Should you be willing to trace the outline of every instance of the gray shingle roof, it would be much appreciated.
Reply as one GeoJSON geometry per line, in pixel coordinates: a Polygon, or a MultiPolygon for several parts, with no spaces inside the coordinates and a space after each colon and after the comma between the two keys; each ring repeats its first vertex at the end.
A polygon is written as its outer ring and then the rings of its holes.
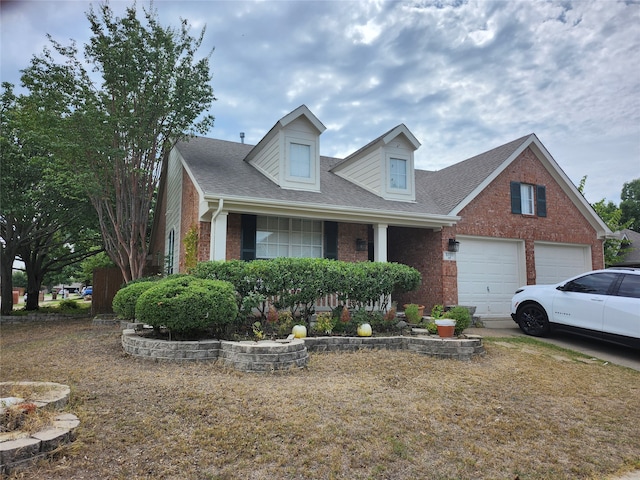
{"type": "Polygon", "coordinates": [[[244,160],[254,146],[245,144],[201,137],[196,137],[175,145],[205,196],[233,198],[248,198],[281,201],[300,204],[323,205],[330,207],[346,207],[356,211],[360,209],[420,214],[447,215],[514,152],[530,136],[526,136],[504,145],[439,171],[416,170],[416,203],[386,200],[330,172],[333,167],[344,159],[321,156],[321,193],[282,189],[244,160]]]}
{"type": "Polygon", "coordinates": [[[509,158],[532,135],[527,135],[505,144],[438,171],[425,175],[426,172],[416,171],[416,185],[429,191],[431,196],[443,211],[449,213],[472,192],[479,185],[509,158]]]}
{"type": "Polygon", "coordinates": [[[618,237],[621,238],[625,237],[630,243],[628,250],[617,265],[620,266],[640,266],[640,233],[634,231],[629,229],[625,229],[620,232],[616,232],[618,237]]]}

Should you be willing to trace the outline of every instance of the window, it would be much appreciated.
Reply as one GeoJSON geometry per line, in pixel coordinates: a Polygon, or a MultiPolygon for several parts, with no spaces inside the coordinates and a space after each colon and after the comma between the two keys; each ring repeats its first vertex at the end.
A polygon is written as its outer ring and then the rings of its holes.
{"type": "Polygon", "coordinates": [[[640,276],[636,275],[625,275],[619,287],[618,296],[628,297],[635,298],[640,298],[640,276]]]}
{"type": "Polygon", "coordinates": [[[403,159],[394,158],[390,158],[390,188],[396,189],[407,190],[407,161],[403,159]]]}
{"type": "Polygon", "coordinates": [[[290,145],[290,176],[302,178],[311,178],[311,147],[310,145],[295,143],[291,142],[290,145]]]}
{"type": "Polygon", "coordinates": [[[322,221],[258,216],[256,223],[256,258],[299,257],[306,257],[321,258],[323,253],[322,248],[323,242],[322,221]]]}
{"type": "Polygon", "coordinates": [[[594,273],[579,278],[567,283],[564,289],[566,291],[594,294],[605,295],[608,293],[613,282],[618,278],[618,274],[614,273],[594,273]]]}
{"type": "Polygon", "coordinates": [[[547,217],[546,200],[546,187],[541,185],[535,185],[517,182],[511,182],[511,209],[513,214],[536,215],[539,217],[547,217]]]}
{"type": "Polygon", "coordinates": [[[168,240],[168,247],[166,261],[166,272],[169,276],[174,273],[174,266],[175,234],[175,230],[171,229],[169,233],[168,240]]]}
{"type": "Polygon", "coordinates": [[[534,215],[534,196],[533,192],[534,190],[533,185],[525,184],[520,184],[521,196],[521,213],[527,215],[534,215]]]}

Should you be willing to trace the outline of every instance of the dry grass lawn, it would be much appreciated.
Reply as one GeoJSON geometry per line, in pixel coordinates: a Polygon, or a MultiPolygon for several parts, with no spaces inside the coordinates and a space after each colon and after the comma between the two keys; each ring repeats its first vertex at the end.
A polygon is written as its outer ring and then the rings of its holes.
{"type": "Polygon", "coordinates": [[[139,360],[123,354],[118,327],[91,326],[87,320],[2,326],[1,335],[1,380],[55,381],[72,387],[69,410],[81,419],[76,442],[60,451],[55,459],[12,474],[10,478],[69,479],[419,479],[600,479],[640,467],[640,373],[609,364],[577,362],[576,354],[525,339],[486,339],[487,356],[471,362],[434,359],[407,352],[371,351],[337,354],[312,354],[308,368],[280,375],[245,374],[207,363],[171,364],[139,360]]]}

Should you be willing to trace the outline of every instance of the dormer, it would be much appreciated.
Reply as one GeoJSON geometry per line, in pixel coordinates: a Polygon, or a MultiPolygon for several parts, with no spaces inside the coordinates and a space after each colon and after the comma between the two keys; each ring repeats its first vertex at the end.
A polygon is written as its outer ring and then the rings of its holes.
{"type": "Polygon", "coordinates": [[[302,105],[278,121],[274,126],[249,153],[245,160],[282,188],[287,189],[320,192],[320,169],[319,136],[326,128],[306,106],[302,105]]]}
{"type": "Polygon", "coordinates": [[[421,145],[405,125],[401,124],[376,139],[357,151],[350,155],[332,169],[332,172],[351,182],[364,188],[387,200],[404,201],[415,201],[414,151],[421,145]]]}

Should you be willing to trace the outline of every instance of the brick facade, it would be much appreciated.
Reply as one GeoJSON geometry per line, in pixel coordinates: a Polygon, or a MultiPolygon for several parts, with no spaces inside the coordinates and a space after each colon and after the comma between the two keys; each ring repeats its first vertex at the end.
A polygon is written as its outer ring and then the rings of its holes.
{"type": "MultiPolygon", "coordinates": [[[[181,218],[179,246],[179,259],[178,272],[185,272],[185,248],[184,239],[186,234],[193,225],[200,227],[199,216],[199,194],[187,173],[183,168],[182,194],[181,205],[181,218]]],[[[200,243],[197,251],[200,252],[200,243]]],[[[208,253],[206,258],[208,259],[208,253]]]]}
{"type": "MultiPolygon", "coordinates": [[[[454,226],[437,230],[389,226],[387,260],[413,266],[420,271],[423,281],[419,289],[394,299],[401,305],[405,303],[423,303],[428,311],[436,304],[458,304],[457,262],[444,258],[448,248],[448,239],[460,235],[523,240],[525,245],[526,271],[527,284],[536,283],[534,243],[539,241],[587,245],[591,247],[593,269],[603,268],[603,241],[598,239],[595,230],[567,195],[531,149],[527,148],[459,213],[461,220],[454,226]],[[510,181],[546,186],[547,216],[511,214],[510,181]]],[[[211,236],[211,223],[199,221],[199,202],[198,193],[189,176],[183,170],[181,229],[179,260],[179,271],[184,271],[185,251],[183,237],[194,224],[199,228],[198,261],[209,260],[211,236]]],[[[352,262],[369,260],[369,251],[356,251],[356,239],[372,240],[372,226],[365,224],[338,223],[338,259],[352,262]]],[[[241,259],[241,213],[228,213],[227,222],[226,259],[241,259]]],[[[157,231],[156,241],[161,245],[163,232],[157,231]]]]}
{"type": "Polygon", "coordinates": [[[534,284],[536,280],[534,242],[539,241],[591,245],[592,264],[594,269],[604,268],[603,249],[603,241],[598,239],[595,230],[529,148],[514,161],[486,188],[468,205],[460,213],[461,219],[456,226],[457,234],[499,238],[520,239],[525,240],[525,250],[527,277],[527,284],[534,284]],[[547,217],[543,217],[515,214],[511,214],[510,181],[546,186],[547,217]]]}
{"type": "Polygon", "coordinates": [[[368,251],[356,251],[356,239],[362,239],[368,241],[369,228],[367,224],[356,224],[338,223],[338,260],[351,262],[366,261],[368,260],[368,251]]]}

